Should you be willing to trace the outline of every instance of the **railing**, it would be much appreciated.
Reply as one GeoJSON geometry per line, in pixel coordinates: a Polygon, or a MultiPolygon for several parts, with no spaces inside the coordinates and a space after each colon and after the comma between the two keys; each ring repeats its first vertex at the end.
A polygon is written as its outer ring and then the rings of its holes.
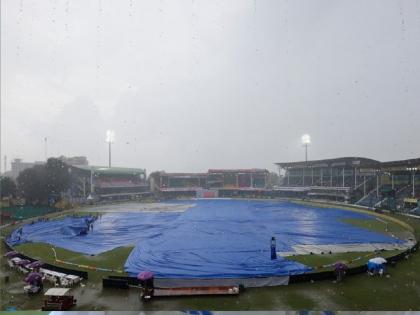
{"type": "Polygon", "coordinates": [[[368,184],[371,180],[372,179],[368,179],[359,184],[355,187],[354,186],[354,190],[358,190],[358,189],[363,187],[364,185],[368,184]]]}
{"type": "Polygon", "coordinates": [[[355,203],[357,205],[373,206],[377,204],[377,203],[381,201],[380,199],[381,198],[377,196],[377,190],[376,188],[372,190],[368,192],[368,193],[355,203]],[[367,199],[369,203],[367,205],[366,203],[367,199]]]}
{"type": "Polygon", "coordinates": [[[388,199],[389,198],[385,198],[381,200],[374,205],[375,209],[377,207],[381,207],[388,199]]]}
{"type": "Polygon", "coordinates": [[[412,190],[412,186],[408,185],[403,187],[396,192],[396,198],[400,198],[398,199],[404,198],[410,196],[411,196],[412,190]]]}

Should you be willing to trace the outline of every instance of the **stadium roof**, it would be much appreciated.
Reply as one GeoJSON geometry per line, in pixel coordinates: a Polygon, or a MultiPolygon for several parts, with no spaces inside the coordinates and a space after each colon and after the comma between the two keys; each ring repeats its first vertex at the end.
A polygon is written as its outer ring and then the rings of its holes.
{"type": "Polygon", "coordinates": [[[92,171],[96,174],[103,175],[136,175],[145,174],[147,170],[143,169],[137,168],[113,167],[110,167],[112,168],[102,166],[82,165],[75,165],[70,167],[86,171],[92,171]]]}
{"type": "Polygon", "coordinates": [[[344,166],[356,167],[364,169],[381,169],[382,171],[397,172],[401,172],[406,173],[407,171],[411,172],[413,168],[420,172],[420,158],[392,161],[382,162],[375,160],[366,158],[358,157],[343,157],[341,158],[327,159],[321,160],[301,161],[297,162],[275,163],[277,165],[283,168],[289,168],[312,167],[346,167],[344,166]]]}
{"type": "Polygon", "coordinates": [[[420,158],[413,158],[415,159],[410,159],[393,161],[383,162],[381,163],[381,167],[404,167],[409,168],[416,167],[420,167],[420,158]]]}
{"type": "Polygon", "coordinates": [[[277,165],[283,168],[294,168],[307,166],[308,167],[335,167],[342,166],[361,167],[369,165],[370,166],[379,166],[381,162],[371,159],[360,157],[341,157],[337,158],[318,160],[310,160],[306,162],[304,161],[295,162],[275,163],[277,165]]]}
{"type": "Polygon", "coordinates": [[[205,173],[173,173],[159,172],[159,175],[163,176],[176,177],[182,177],[186,178],[191,177],[197,177],[206,176],[209,174],[205,173]]]}
{"type": "Polygon", "coordinates": [[[268,170],[264,169],[258,169],[254,168],[252,169],[210,169],[209,168],[208,173],[260,173],[265,172],[263,173],[268,173],[268,170]]]}

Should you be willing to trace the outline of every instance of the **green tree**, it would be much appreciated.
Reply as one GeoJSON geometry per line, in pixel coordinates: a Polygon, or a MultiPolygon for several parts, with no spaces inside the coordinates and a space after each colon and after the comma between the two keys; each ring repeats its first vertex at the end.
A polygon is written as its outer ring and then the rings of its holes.
{"type": "Polygon", "coordinates": [[[31,168],[25,170],[20,173],[17,179],[19,190],[25,198],[28,203],[34,203],[47,204],[50,197],[58,198],[60,194],[68,189],[70,182],[70,175],[68,166],[65,163],[58,159],[50,158],[45,165],[37,165],[31,168]]]}
{"type": "Polygon", "coordinates": [[[61,193],[66,191],[69,187],[70,183],[70,177],[69,168],[67,164],[60,160],[55,158],[50,158],[45,166],[47,179],[47,189],[50,195],[57,195],[61,193]]]}
{"type": "Polygon", "coordinates": [[[48,196],[49,194],[47,186],[47,179],[46,170],[45,166],[41,165],[35,165],[34,167],[23,170],[19,175],[17,179],[18,187],[19,191],[25,198],[27,203],[37,203],[46,204],[48,201],[48,196]]]}
{"type": "Polygon", "coordinates": [[[17,189],[16,185],[13,179],[9,177],[0,177],[0,196],[1,198],[6,197],[16,197],[17,189]]]}

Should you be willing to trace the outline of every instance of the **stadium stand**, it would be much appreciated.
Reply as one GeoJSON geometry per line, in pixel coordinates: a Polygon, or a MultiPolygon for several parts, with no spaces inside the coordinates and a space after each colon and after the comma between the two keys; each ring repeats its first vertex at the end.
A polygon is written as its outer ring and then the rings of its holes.
{"type": "Polygon", "coordinates": [[[378,195],[377,194],[377,190],[376,188],[370,192],[365,196],[354,204],[368,207],[373,207],[381,202],[382,198],[378,195]]]}
{"type": "Polygon", "coordinates": [[[202,198],[211,197],[254,196],[258,196],[263,194],[267,187],[267,177],[269,173],[266,169],[211,169],[206,173],[167,173],[163,171],[157,172],[151,174],[151,185],[158,194],[162,197],[168,198],[173,197],[197,197],[202,198]]]}
{"type": "Polygon", "coordinates": [[[392,210],[400,209],[402,211],[407,208],[408,204],[415,205],[420,196],[420,158],[414,159],[384,162],[358,157],[342,157],[342,158],[296,162],[276,163],[279,168],[279,173],[282,177],[282,185],[276,188],[273,195],[283,197],[295,197],[349,202],[368,207],[381,208],[392,210]]]}
{"type": "Polygon", "coordinates": [[[70,165],[71,173],[71,180],[70,199],[82,202],[86,202],[88,197],[94,198],[98,201],[103,200],[114,200],[138,198],[149,193],[149,185],[147,181],[145,170],[136,168],[106,167],[82,165],[70,165]]]}

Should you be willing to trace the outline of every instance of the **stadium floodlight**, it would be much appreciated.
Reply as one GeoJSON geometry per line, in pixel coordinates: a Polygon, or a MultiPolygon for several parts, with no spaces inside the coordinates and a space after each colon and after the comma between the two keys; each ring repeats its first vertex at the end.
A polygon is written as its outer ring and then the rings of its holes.
{"type": "Polygon", "coordinates": [[[415,198],[415,176],[418,169],[417,167],[406,167],[407,172],[408,171],[411,171],[412,173],[412,197],[415,198]]]}
{"type": "Polygon", "coordinates": [[[113,143],[115,139],[115,132],[112,130],[107,130],[106,135],[106,140],[104,140],[108,143],[113,143]]]}
{"type": "Polygon", "coordinates": [[[301,140],[303,145],[309,145],[311,143],[310,136],[309,134],[304,134],[303,136],[302,134],[301,140]]]}
{"type": "Polygon", "coordinates": [[[104,140],[108,143],[109,147],[109,169],[111,166],[111,144],[114,143],[115,139],[115,132],[112,130],[107,130],[106,135],[106,140],[104,140]]]}
{"type": "Polygon", "coordinates": [[[311,139],[309,134],[305,134],[301,136],[301,141],[303,145],[304,147],[305,145],[305,162],[307,162],[307,152],[308,146],[311,142],[311,139]]]}

